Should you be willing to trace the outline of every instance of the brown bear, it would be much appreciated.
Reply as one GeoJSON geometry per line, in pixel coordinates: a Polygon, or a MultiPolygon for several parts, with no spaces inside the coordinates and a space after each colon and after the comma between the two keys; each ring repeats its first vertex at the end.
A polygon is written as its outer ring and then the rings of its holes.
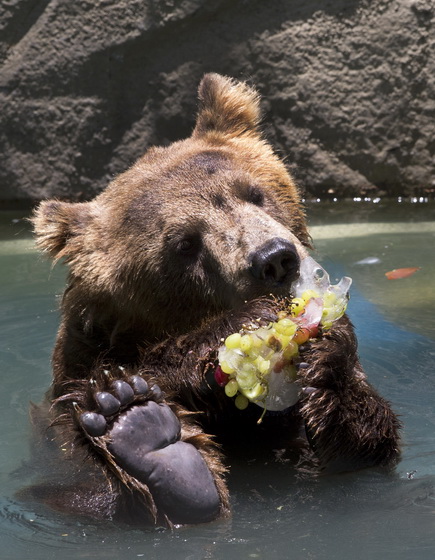
{"type": "Polygon", "coordinates": [[[370,466],[392,466],[399,457],[399,423],[387,402],[370,387],[358,359],[354,331],[346,315],[334,323],[332,329],[302,345],[297,380],[300,390],[299,403],[278,413],[266,412],[259,424],[259,408],[254,403],[239,411],[214,380],[218,349],[225,337],[253,321],[266,325],[277,318],[279,298],[287,297],[311,244],[299,193],[285,166],[261,135],[258,94],[246,84],[214,74],[205,75],[199,87],[199,110],[192,136],[164,148],[152,148],[93,201],[84,203],[42,202],[33,219],[38,246],[56,260],[63,258],[69,268],[69,280],[61,303],[62,319],[53,356],[54,377],[47,408],[34,409],[39,423],[50,423],[50,442],[59,481],[34,487],[33,494],[60,509],[101,518],[127,518],[144,523],[185,524],[209,521],[229,513],[229,497],[224,477],[234,441],[255,442],[255,449],[290,448],[302,425],[319,470],[340,471],[370,466]]]}

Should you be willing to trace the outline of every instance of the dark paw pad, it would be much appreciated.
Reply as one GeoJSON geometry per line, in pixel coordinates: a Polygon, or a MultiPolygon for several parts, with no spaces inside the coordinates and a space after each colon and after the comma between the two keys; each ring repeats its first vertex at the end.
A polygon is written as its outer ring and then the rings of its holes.
{"type": "Polygon", "coordinates": [[[119,465],[132,476],[148,485],[158,507],[175,523],[197,523],[213,519],[218,515],[220,501],[213,478],[202,456],[194,446],[180,440],[180,424],[178,419],[168,406],[150,401],[144,405],[133,407],[117,420],[110,432],[111,442],[108,447],[119,465]]]}
{"type": "MultiPolygon", "coordinates": [[[[134,399],[134,383],[132,377],[131,381],[131,385],[125,381],[121,380],[117,380],[112,383],[112,387],[114,395],[119,401],[122,406],[130,404],[134,399]]],[[[145,380],[142,380],[146,387],[145,394],[148,388],[145,380]]],[[[138,377],[137,375],[133,377],[138,377]]]]}
{"type": "Polygon", "coordinates": [[[107,426],[106,420],[104,416],[100,414],[93,412],[86,412],[81,415],[80,419],[82,426],[89,435],[93,437],[99,437],[105,434],[107,426]]]}

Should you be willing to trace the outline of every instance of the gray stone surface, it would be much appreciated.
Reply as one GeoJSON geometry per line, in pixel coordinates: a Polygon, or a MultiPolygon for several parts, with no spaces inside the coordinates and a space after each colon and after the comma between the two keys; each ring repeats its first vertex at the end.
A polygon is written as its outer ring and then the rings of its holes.
{"type": "Polygon", "coordinates": [[[187,135],[193,127],[197,84],[204,72],[215,71],[246,80],[257,86],[263,97],[265,131],[279,153],[285,154],[289,165],[305,193],[322,196],[328,191],[337,195],[426,193],[434,189],[435,115],[435,5],[433,0],[182,0],[1,0],[0,15],[0,200],[27,200],[53,196],[71,199],[86,199],[100,191],[114,175],[127,167],[152,144],[164,144],[187,135]]]}

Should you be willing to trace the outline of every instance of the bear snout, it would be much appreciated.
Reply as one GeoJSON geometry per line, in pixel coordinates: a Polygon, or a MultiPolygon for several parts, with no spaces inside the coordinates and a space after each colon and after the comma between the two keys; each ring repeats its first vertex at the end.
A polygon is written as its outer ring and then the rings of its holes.
{"type": "Polygon", "coordinates": [[[250,255],[250,274],[257,280],[263,281],[269,285],[280,285],[293,282],[299,276],[299,271],[300,259],[294,244],[282,238],[273,238],[260,247],[260,248],[250,255]]]}

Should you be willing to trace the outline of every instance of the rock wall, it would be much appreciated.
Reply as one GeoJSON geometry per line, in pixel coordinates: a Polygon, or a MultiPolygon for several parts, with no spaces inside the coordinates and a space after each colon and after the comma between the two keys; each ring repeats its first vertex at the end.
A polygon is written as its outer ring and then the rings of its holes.
{"type": "Polygon", "coordinates": [[[127,167],[152,144],[164,144],[187,135],[193,126],[198,82],[204,72],[215,71],[250,81],[262,92],[266,133],[278,152],[284,154],[298,182],[308,195],[405,194],[434,190],[435,112],[435,5],[433,0],[163,0],[3,0],[0,10],[0,200],[34,200],[49,196],[72,199],[86,199],[100,191],[114,175],[127,167]]]}

